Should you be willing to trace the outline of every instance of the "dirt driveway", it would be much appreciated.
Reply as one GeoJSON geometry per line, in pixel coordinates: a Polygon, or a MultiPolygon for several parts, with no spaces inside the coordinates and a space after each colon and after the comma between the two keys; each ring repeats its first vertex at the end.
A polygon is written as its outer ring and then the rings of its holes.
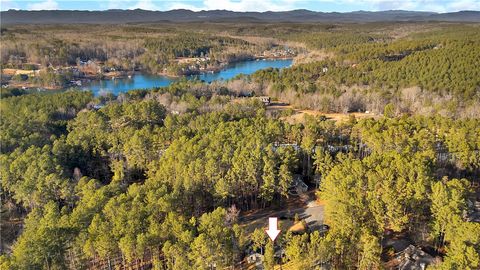
{"type": "Polygon", "coordinates": [[[284,231],[294,224],[293,223],[292,219],[297,213],[300,219],[304,219],[311,230],[318,229],[324,222],[324,206],[317,203],[314,195],[314,191],[310,191],[300,197],[293,198],[289,201],[284,209],[270,209],[268,208],[249,213],[241,214],[240,216],[239,223],[246,229],[247,233],[251,233],[257,228],[268,228],[268,217],[277,217],[279,220],[279,228],[284,231]]]}

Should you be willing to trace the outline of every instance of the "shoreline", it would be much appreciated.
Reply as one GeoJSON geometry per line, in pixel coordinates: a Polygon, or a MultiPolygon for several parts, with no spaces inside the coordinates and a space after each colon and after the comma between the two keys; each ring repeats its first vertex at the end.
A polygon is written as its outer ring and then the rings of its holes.
{"type": "Polygon", "coordinates": [[[169,73],[164,71],[155,73],[152,73],[145,70],[127,71],[117,71],[113,73],[107,73],[100,76],[91,74],[80,77],[73,78],[66,86],[45,86],[32,84],[31,82],[7,82],[9,88],[17,88],[26,90],[49,91],[53,91],[71,88],[74,87],[83,87],[93,82],[98,82],[104,80],[129,79],[138,74],[142,74],[162,76],[171,79],[178,79],[184,77],[208,74],[209,73],[213,74],[218,73],[232,65],[243,62],[248,62],[268,60],[294,60],[295,57],[270,57],[255,56],[254,58],[245,60],[232,61],[227,63],[223,62],[218,66],[202,70],[195,72],[178,75],[169,73]],[[80,81],[80,84],[76,83],[80,81]]]}

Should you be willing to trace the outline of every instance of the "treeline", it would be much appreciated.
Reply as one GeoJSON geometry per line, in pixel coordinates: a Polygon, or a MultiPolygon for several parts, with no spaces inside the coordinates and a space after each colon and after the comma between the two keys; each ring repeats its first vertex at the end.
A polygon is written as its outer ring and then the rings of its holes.
{"type": "Polygon", "coordinates": [[[337,29],[334,27],[329,27],[324,31],[320,31],[313,33],[307,33],[295,34],[287,36],[286,35],[286,39],[301,42],[307,45],[308,47],[316,49],[323,49],[342,48],[349,45],[365,44],[370,43],[375,43],[389,38],[378,34],[363,33],[355,31],[344,29],[337,29]]]}
{"type": "MultiPolygon", "coordinates": [[[[429,91],[445,94],[450,94],[464,98],[476,97],[480,83],[478,79],[479,69],[475,67],[475,63],[480,60],[480,55],[475,49],[480,43],[478,36],[478,29],[474,27],[457,27],[453,26],[440,30],[435,30],[421,34],[412,34],[407,38],[402,39],[389,43],[377,43],[365,45],[342,46],[336,49],[342,60],[355,64],[357,71],[353,74],[369,85],[373,84],[380,87],[395,88],[418,86],[429,91]],[[363,78],[359,73],[366,74],[363,78]]],[[[345,83],[350,85],[354,83],[345,78],[345,83]]]]}
{"type": "Polygon", "coordinates": [[[280,204],[286,200],[294,174],[301,173],[313,184],[314,175],[321,176],[319,197],[326,202],[326,222],[331,228],[327,234],[317,232],[297,236],[287,233],[280,236],[276,243],[287,251],[283,262],[297,263],[306,268],[322,263],[338,268],[379,269],[384,251],[381,240],[385,237],[385,230],[408,235],[415,243],[436,248],[445,261],[435,266],[445,269],[454,267],[465,269],[478,267],[480,244],[480,225],[467,220],[463,214],[472,191],[470,183],[479,172],[480,124],[478,120],[454,120],[442,117],[407,117],[357,121],[353,118],[341,125],[322,118],[307,118],[304,124],[291,125],[265,115],[263,104],[256,100],[246,99],[236,102],[214,95],[202,97],[202,91],[185,93],[181,84],[153,91],[133,91],[118,97],[110,96],[95,98],[89,92],[70,92],[46,95],[31,94],[1,99],[1,188],[2,204],[2,222],[8,222],[11,211],[27,212],[24,229],[13,246],[11,254],[1,256],[2,269],[79,269],[119,258],[125,264],[142,260],[145,254],[153,254],[150,264],[161,269],[218,269],[238,264],[248,249],[265,251],[267,269],[273,266],[273,246],[258,234],[250,236],[238,225],[239,211],[280,204]],[[186,104],[184,113],[173,112],[169,99],[186,104]],[[349,153],[335,153],[329,148],[348,145],[349,153]],[[449,160],[439,160],[437,153],[449,153],[449,160]],[[361,148],[369,148],[369,156],[358,155],[361,148]]]}
{"type": "Polygon", "coordinates": [[[261,116],[262,106],[258,101],[229,105],[220,111],[199,115],[195,112],[179,115],[169,114],[151,95],[145,99],[137,99],[135,95],[125,97],[124,102],[114,101],[100,110],[76,110],[89,107],[93,99],[90,93],[71,93],[50,95],[30,95],[2,99],[2,110],[13,112],[24,106],[35,111],[31,116],[27,108],[23,114],[2,113],[4,135],[1,141],[10,142],[2,150],[2,197],[24,207],[29,213],[25,221],[25,230],[15,245],[11,259],[2,256],[2,264],[8,268],[31,269],[86,266],[90,260],[106,259],[121,253],[127,262],[136,259],[146,250],[161,251],[166,261],[158,262],[180,270],[187,266],[202,269],[238,262],[244,246],[240,242],[241,231],[235,225],[237,217],[231,216],[230,226],[225,227],[228,212],[221,208],[209,214],[202,214],[213,210],[218,206],[227,206],[235,203],[243,209],[271,202],[274,198],[284,196],[291,180],[291,172],[296,164],[296,155],[292,149],[263,153],[263,148],[272,148],[272,143],[283,139],[286,126],[277,120],[270,120],[261,116]],[[277,189],[276,174],[283,174],[283,189],[277,189]],[[169,236],[163,230],[170,231],[175,227],[180,228],[169,236]],[[25,138],[25,141],[12,141],[14,137],[25,138]],[[64,115],[64,106],[72,110],[64,115]],[[35,124],[46,127],[39,131],[35,124]],[[197,148],[200,142],[206,149],[197,148]],[[243,185],[243,190],[232,187],[243,185]],[[213,177],[208,183],[202,180],[213,177]],[[209,255],[209,260],[199,259],[209,255]],[[66,123],[75,114],[75,119],[66,123]],[[258,131],[257,126],[266,126],[258,131]],[[219,152],[218,146],[226,152],[219,152]]]}
{"type": "MultiPolygon", "coordinates": [[[[323,237],[318,231],[301,235],[284,234],[280,240],[281,246],[285,247],[285,259],[292,268],[307,269],[317,266],[332,266],[339,269],[380,269],[385,267],[385,260],[402,261],[402,257],[394,258],[402,250],[388,244],[388,239],[406,239],[444,259],[435,258],[436,262],[427,266],[432,269],[474,269],[479,267],[480,249],[480,223],[469,220],[472,200],[479,200],[473,188],[480,166],[480,144],[476,135],[480,130],[479,120],[452,121],[444,118],[404,117],[375,120],[371,119],[346,123],[343,129],[350,136],[350,144],[356,149],[345,153],[333,153],[322,143],[326,140],[319,134],[314,136],[316,142],[313,154],[315,172],[321,177],[318,198],[325,203],[325,221],[331,228],[323,237]],[[371,152],[364,158],[356,152],[366,145],[371,152]],[[449,152],[449,160],[443,160],[438,153],[449,152]]],[[[253,243],[266,243],[253,234],[253,243]]]]}
{"type": "Polygon", "coordinates": [[[153,53],[164,53],[168,58],[187,57],[200,57],[206,55],[212,50],[221,50],[222,46],[237,45],[244,46],[248,45],[248,42],[242,40],[223,37],[213,37],[208,35],[202,34],[183,33],[175,37],[169,37],[154,39],[149,39],[145,40],[145,48],[153,53]]]}
{"type": "MultiPolygon", "coordinates": [[[[428,114],[440,113],[445,116],[466,117],[478,117],[479,113],[476,108],[479,101],[480,73],[476,63],[480,61],[480,55],[476,49],[480,44],[478,28],[473,26],[457,26],[442,26],[440,30],[432,30],[419,34],[414,31],[405,37],[397,39],[376,39],[368,34],[374,30],[361,30],[359,34],[338,30],[303,35],[301,40],[314,49],[320,49],[333,54],[331,58],[298,65],[286,70],[270,69],[259,71],[252,75],[253,79],[263,84],[266,93],[301,107],[335,112],[362,111],[366,110],[381,113],[385,105],[393,102],[397,113],[428,114]],[[437,107],[441,103],[448,105],[437,107]]],[[[291,39],[297,40],[299,36],[292,36],[291,39]]]]}
{"type": "Polygon", "coordinates": [[[478,265],[480,242],[477,235],[480,231],[480,224],[468,221],[464,211],[468,211],[468,201],[471,190],[471,182],[463,178],[467,175],[457,171],[479,171],[479,142],[474,133],[480,132],[478,120],[454,121],[438,118],[415,117],[364,121],[355,126],[352,132],[361,144],[366,144],[372,151],[371,155],[362,160],[350,155],[340,155],[327,159],[326,154],[320,152],[316,167],[321,169],[322,181],[319,197],[326,202],[326,218],[332,227],[326,238],[331,240],[335,254],[333,260],[337,260],[346,268],[354,266],[363,269],[381,268],[380,254],[385,253],[385,246],[380,245],[387,229],[395,233],[407,233],[408,237],[418,244],[426,246],[430,245],[437,250],[446,250],[443,264],[433,265],[433,269],[475,269],[478,265]],[[436,153],[446,151],[452,154],[449,167],[439,159],[436,153]]]}
{"type": "MultiPolygon", "coordinates": [[[[290,263],[302,270],[325,264],[334,268],[379,269],[392,255],[392,247],[386,246],[383,240],[392,237],[404,237],[416,245],[429,248],[443,260],[431,267],[441,269],[477,269],[480,261],[480,224],[470,221],[471,201],[476,199],[472,185],[478,183],[480,160],[480,123],[478,119],[478,35],[474,27],[459,31],[456,27],[390,40],[360,26],[361,33],[341,34],[342,27],[325,26],[315,31],[338,31],[334,33],[305,35],[303,25],[281,24],[277,27],[260,25],[250,29],[244,25],[228,26],[224,31],[234,33],[298,35],[290,39],[336,53],[334,58],[298,65],[285,70],[270,69],[223,83],[179,82],[165,88],[135,91],[124,94],[95,97],[89,92],[70,92],[51,94],[28,94],[24,91],[2,89],[0,104],[0,155],[2,228],[16,224],[15,216],[24,215],[24,226],[12,247],[1,248],[0,269],[79,269],[117,263],[125,265],[140,262],[150,253],[149,263],[155,269],[220,269],[240,264],[248,250],[263,252],[267,269],[273,269],[275,249],[261,228],[249,235],[239,224],[239,212],[284,204],[295,174],[302,174],[306,182],[319,187],[318,198],[325,202],[325,223],[330,226],[330,231],[301,234],[282,233],[276,241],[277,248],[286,250],[280,263],[290,263]],[[346,111],[370,110],[384,116],[358,121],[353,117],[341,124],[322,117],[307,117],[303,124],[291,125],[268,115],[262,103],[248,98],[233,100],[230,95],[251,94],[268,94],[299,106],[327,111],[346,111]],[[408,114],[440,115],[425,117],[408,114]],[[346,151],[332,151],[337,147],[346,151]]],[[[157,64],[177,56],[201,56],[208,52],[213,57],[228,56],[232,47],[246,49],[251,45],[237,39],[214,37],[210,35],[171,34],[176,30],[132,26],[109,35],[90,46],[69,33],[65,42],[45,41],[49,49],[39,49],[39,60],[60,65],[74,61],[69,52],[74,48],[102,60],[139,59],[153,50],[160,59],[146,57],[157,64]],[[148,39],[148,50],[132,41],[143,34],[158,35],[148,39]],[[123,31],[133,36],[124,38],[123,31]]],[[[13,66],[34,59],[20,42],[33,33],[28,29],[2,32],[2,37],[12,42],[2,47],[2,54],[13,66]]],[[[53,26],[42,30],[54,32],[59,29],[53,26]]],[[[47,74],[46,81],[57,79],[47,74]]],[[[62,31],[79,29],[73,26],[62,31]]]]}
{"type": "Polygon", "coordinates": [[[32,26],[19,26],[6,29],[2,33],[1,63],[3,68],[22,68],[27,64],[39,64],[43,67],[60,67],[80,65],[81,61],[85,62],[90,60],[102,63],[105,67],[128,71],[137,70],[142,70],[153,73],[162,72],[164,68],[186,68],[172,60],[179,57],[199,57],[210,56],[203,64],[214,65],[219,62],[249,57],[268,48],[268,45],[256,45],[240,39],[218,36],[218,33],[196,33],[188,26],[172,29],[167,25],[160,24],[153,26],[90,26],[86,29],[82,26],[52,26],[39,28],[32,26]],[[100,38],[96,38],[101,31],[100,38]]]}
{"type": "Polygon", "coordinates": [[[1,87],[0,90],[0,98],[5,98],[15,96],[20,96],[28,93],[27,92],[27,91],[23,89],[13,88],[5,88],[1,87]]]}

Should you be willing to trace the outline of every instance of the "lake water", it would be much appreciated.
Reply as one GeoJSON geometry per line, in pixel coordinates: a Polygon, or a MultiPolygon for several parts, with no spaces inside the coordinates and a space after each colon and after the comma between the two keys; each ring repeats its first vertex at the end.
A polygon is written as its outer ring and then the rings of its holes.
{"type": "MultiPolygon", "coordinates": [[[[95,95],[110,92],[116,95],[120,93],[135,89],[141,89],[167,86],[180,78],[174,78],[158,75],[136,74],[129,78],[110,80],[93,81],[87,85],[83,86],[82,89],[87,90],[91,90],[95,95]]],[[[291,66],[293,60],[289,59],[281,59],[279,60],[270,60],[248,61],[231,64],[220,71],[216,73],[209,73],[198,75],[186,76],[186,78],[191,79],[197,78],[206,82],[211,82],[217,80],[228,80],[240,74],[248,75],[253,73],[258,70],[269,68],[283,68],[291,66]]]]}

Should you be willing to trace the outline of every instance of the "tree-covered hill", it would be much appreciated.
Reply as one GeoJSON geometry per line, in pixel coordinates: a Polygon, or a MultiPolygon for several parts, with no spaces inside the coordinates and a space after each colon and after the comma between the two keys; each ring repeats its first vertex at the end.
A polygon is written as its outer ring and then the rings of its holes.
{"type": "MultiPolygon", "coordinates": [[[[96,96],[89,92],[72,89],[55,92],[28,90],[2,85],[0,101],[0,215],[0,269],[101,269],[132,268],[155,269],[206,269],[247,268],[247,255],[261,253],[265,269],[274,269],[275,263],[307,270],[322,266],[334,269],[383,269],[406,257],[390,242],[403,241],[430,255],[429,269],[478,269],[480,265],[479,181],[480,171],[480,49],[479,26],[474,23],[308,23],[213,22],[176,24],[162,22],[118,25],[21,25],[1,28],[2,73],[21,71],[8,79],[22,81],[33,73],[36,81],[27,78],[27,83],[61,84],[71,79],[74,71],[90,70],[161,72],[169,68],[184,68],[180,61],[230,62],[249,56],[294,48],[299,54],[291,68],[261,70],[249,76],[240,75],[230,80],[213,82],[179,80],[167,87],[96,96]],[[302,200],[290,191],[301,184],[303,180],[324,210],[322,229],[318,230],[297,216],[279,215],[282,232],[272,245],[262,227],[252,228],[243,218],[256,219],[254,213],[280,210],[289,213],[291,205],[302,200]],[[352,113],[336,123],[321,113],[362,111],[369,118],[357,120],[352,113]],[[305,108],[314,110],[313,116],[306,115],[299,123],[287,123],[284,116],[305,108]],[[290,220],[306,230],[293,232],[284,227],[290,220]],[[258,97],[268,95],[275,104],[267,107],[258,97]],[[294,106],[288,110],[276,110],[285,102],[294,106]]],[[[254,220],[266,226],[267,220],[254,220]]]]}
{"type": "Polygon", "coordinates": [[[303,32],[285,35],[284,39],[305,44],[313,52],[306,54],[307,61],[300,62],[288,70],[268,69],[259,71],[252,75],[253,79],[264,87],[266,93],[300,107],[325,111],[341,112],[368,111],[381,113],[386,104],[392,103],[397,114],[405,113],[431,115],[439,113],[446,116],[461,117],[479,117],[478,108],[480,88],[480,70],[477,64],[480,60],[479,48],[480,44],[480,33],[477,25],[444,25],[428,27],[426,29],[408,30],[408,25],[378,25],[369,27],[353,25],[345,25],[322,30],[312,33],[303,32]],[[393,32],[401,31],[402,27],[407,28],[400,38],[394,37],[393,32]],[[308,59],[315,56],[315,52],[323,57],[308,59]]]}
{"type": "MultiPolygon", "coordinates": [[[[183,114],[172,114],[158,101],[167,92],[176,92],[173,88],[134,92],[118,97],[93,98],[89,92],[69,92],[54,94],[31,94],[1,99],[3,147],[1,157],[2,227],[9,226],[14,212],[25,213],[25,226],[8,253],[6,249],[1,257],[2,269],[80,269],[108,264],[139,265],[142,261],[157,269],[211,269],[238,265],[252,244],[247,234],[238,224],[238,212],[281,204],[291,196],[287,191],[293,180],[293,174],[303,174],[307,183],[313,184],[314,174],[321,177],[319,197],[326,203],[326,221],[331,230],[325,235],[315,232],[298,236],[282,233],[277,244],[286,250],[284,261],[310,267],[320,260],[335,267],[369,269],[380,267],[383,254],[381,243],[386,231],[405,234],[417,244],[436,248],[444,261],[434,266],[442,269],[478,267],[480,244],[480,224],[469,221],[462,213],[467,210],[473,183],[478,183],[479,166],[480,126],[478,119],[454,120],[443,117],[408,117],[354,120],[338,124],[324,118],[307,118],[304,124],[291,125],[265,115],[263,104],[253,98],[231,103],[228,98],[195,96],[190,93],[179,93],[178,98],[189,95],[190,108],[183,114]],[[350,145],[348,153],[328,151],[335,145],[350,145]],[[92,104],[105,104],[101,109],[92,104]]],[[[265,257],[272,252],[267,244],[265,257]]]]}
{"type": "Polygon", "coordinates": [[[480,13],[477,11],[463,11],[447,13],[424,12],[395,10],[371,12],[365,11],[358,11],[341,13],[337,12],[319,12],[307,10],[296,10],[277,12],[237,12],[225,10],[212,10],[194,11],[182,9],[166,11],[156,11],[136,9],[134,10],[124,10],[114,9],[103,11],[80,11],[58,10],[29,11],[23,10],[10,10],[1,12],[1,20],[2,24],[44,24],[48,23],[52,24],[87,23],[93,24],[98,23],[123,23],[156,22],[162,21],[179,22],[232,21],[230,20],[241,21],[284,22],[364,22],[387,21],[442,21],[465,22],[480,22],[480,13]]]}

